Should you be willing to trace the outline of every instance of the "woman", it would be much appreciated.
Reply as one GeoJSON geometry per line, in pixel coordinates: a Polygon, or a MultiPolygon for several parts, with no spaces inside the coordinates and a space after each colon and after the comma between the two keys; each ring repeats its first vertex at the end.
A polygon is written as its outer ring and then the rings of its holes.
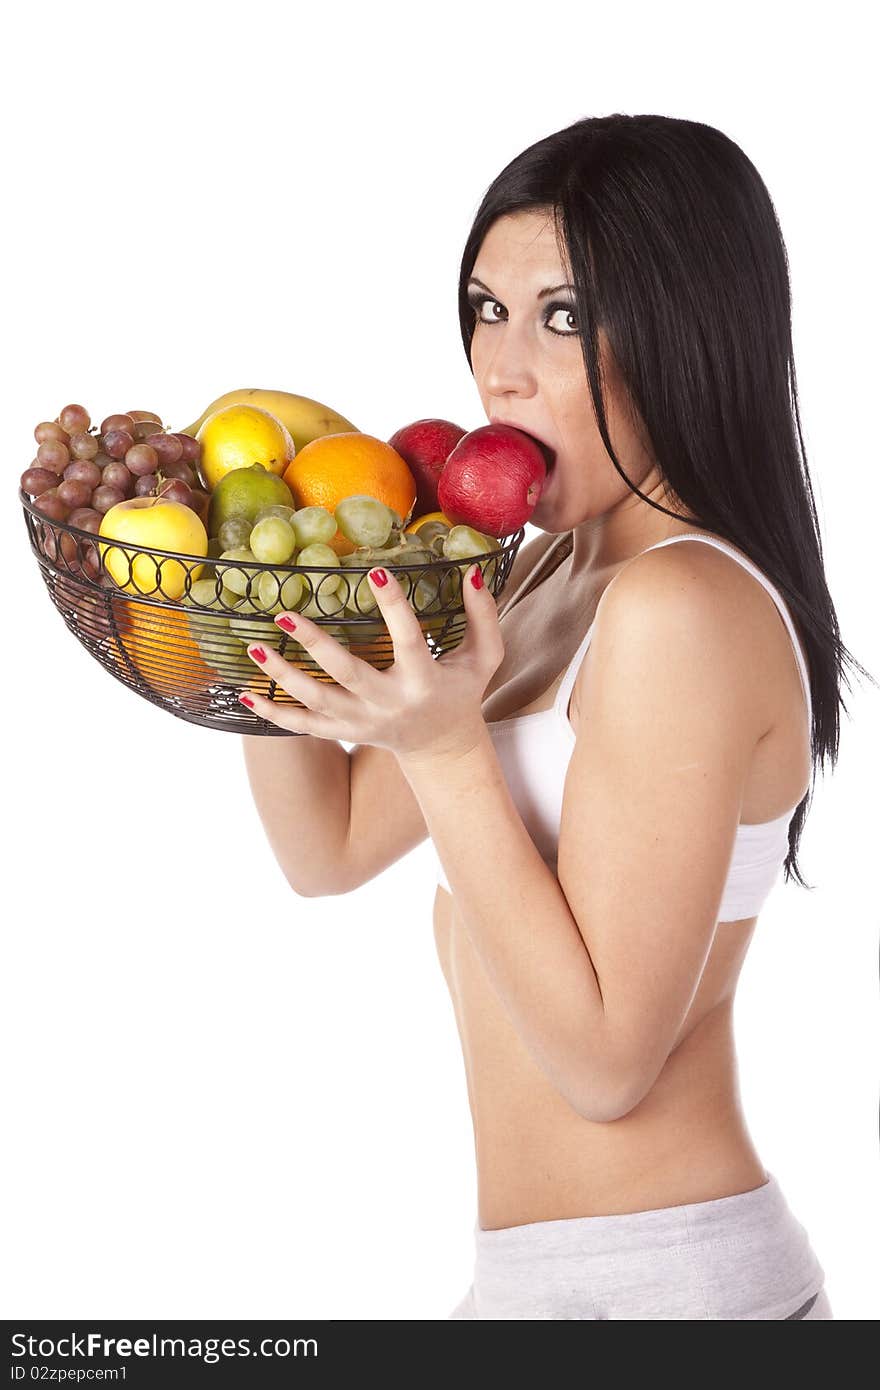
{"type": "Polygon", "coordinates": [[[273,849],[297,893],[350,893],[430,835],[442,867],[433,925],[461,1036],[475,1136],[479,1194],[474,1281],[451,1318],[832,1318],[820,1261],[750,1139],[738,1095],[732,1019],[736,985],[763,901],[782,867],[801,881],[795,858],[817,763],[836,759],[843,646],[825,578],[813,496],[799,441],[785,250],[767,189],[741,149],[711,126],[664,117],[615,115],[580,121],[525,150],[486,192],[463,255],[459,303],[464,344],[486,415],[539,438],[553,462],[532,522],[543,534],[518,553],[499,612],[488,590],[462,584],[468,631],[461,646],[435,661],[394,574],[372,573],[373,591],[394,643],[395,666],[379,673],[297,612],[277,618],[338,683],[319,682],[269,649],[248,651],[305,708],[290,710],[249,693],[256,712],[305,738],[244,740],[251,787],[273,849]]]}

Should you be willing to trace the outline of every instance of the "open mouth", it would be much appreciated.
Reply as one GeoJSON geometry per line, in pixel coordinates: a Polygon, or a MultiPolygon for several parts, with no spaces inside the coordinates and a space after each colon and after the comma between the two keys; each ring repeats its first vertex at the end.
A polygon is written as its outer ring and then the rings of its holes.
{"type": "Polygon", "coordinates": [[[539,448],[544,458],[546,467],[548,472],[553,468],[556,460],[556,455],[554,450],[548,445],[534,435],[529,434],[528,436],[539,448]]]}

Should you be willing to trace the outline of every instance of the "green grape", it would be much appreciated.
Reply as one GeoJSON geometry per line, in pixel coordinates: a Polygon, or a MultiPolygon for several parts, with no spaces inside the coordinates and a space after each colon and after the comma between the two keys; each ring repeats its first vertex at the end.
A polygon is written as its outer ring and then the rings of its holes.
{"type": "Polygon", "coordinates": [[[242,602],[242,596],[221,583],[220,594],[220,606],[227,611],[234,611],[242,602]]]}
{"type": "Polygon", "coordinates": [[[413,601],[417,612],[424,613],[436,610],[439,606],[439,600],[440,580],[438,576],[432,574],[423,576],[416,582],[413,593],[413,601]]]}
{"type": "Polygon", "coordinates": [[[200,636],[196,639],[199,652],[203,660],[222,678],[241,684],[246,684],[253,680],[256,669],[252,660],[245,652],[240,641],[227,633],[220,632],[200,636]]]}
{"type": "Polygon", "coordinates": [[[297,547],[303,547],[315,543],[328,543],[336,535],[337,525],[332,513],[326,508],[321,506],[307,506],[296,511],[290,521],[295,531],[297,547]]]}
{"type": "MultiPolygon", "coordinates": [[[[223,585],[241,597],[247,596],[248,587],[254,577],[253,572],[244,569],[227,566],[217,566],[223,585]]],[[[253,563],[255,558],[251,550],[246,547],[235,547],[224,551],[221,556],[221,560],[233,560],[253,563]]]]}
{"type": "Polygon", "coordinates": [[[454,560],[469,559],[500,548],[499,543],[495,538],[489,537],[468,526],[458,525],[451,528],[444,542],[443,553],[446,558],[454,560]]]}
{"type": "Polygon", "coordinates": [[[345,606],[344,600],[336,593],[322,595],[319,603],[312,598],[298,610],[305,616],[315,619],[334,616],[344,610],[345,606]]]}
{"type": "Polygon", "coordinates": [[[447,609],[458,606],[462,601],[462,571],[458,569],[451,569],[444,574],[441,580],[439,593],[440,599],[440,606],[447,609]]]}
{"type": "Polygon", "coordinates": [[[218,538],[222,544],[221,551],[247,547],[252,528],[252,523],[247,517],[241,514],[233,514],[222,523],[218,530],[218,538]]]}
{"type": "Polygon", "coordinates": [[[339,592],[344,599],[345,610],[356,615],[365,615],[377,609],[378,603],[370,583],[367,573],[356,576],[352,575],[339,592]]]}
{"type": "Polygon", "coordinates": [[[182,603],[190,602],[201,607],[210,607],[215,606],[217,597],[216,580],[200,578],[191,585],[189,596],[183,595],[181,599],[182,603]]]}
{"type": "Polygon", "coordinates": [[[433,548],[432,543],[438,536],[442,541],[451,529],[447,524],[439,520],[435,519],[422,524],[415,533],[408,533],[416,542],[433,548]]]}
{"type": "Polygon", "coordinates": [[[267,612],[278,613],[296,609],[306,589],[304,578],[299,574],[293,574],[285,577],[266,571],[261,574],[256,586],[256,599],[262,609],[267,612]]]}
{"type": "MultiPolygon", "coordinates": [[[[315,542],[306,546],[297,555],[297,566],[328,568],[337,572],[340,568],[340,558],[329,545],[315,542]]],[[[339,573],[331,573],[322,578],[312,574],[304,574],[302,577],[307,590],[310,583],[313,593],[323,597],[336,593],[343,582],[342,577],[339,573]]]]}
{"type": "Polygon", "coordinates": [[[337,525],[347,539],[356,545],[365,545],[380,547],[387,545],[397,515],[384,503],[367,495],[353,495],[342,500],[337,506],[334,514],[337,525]]]}
{"type": "Polygon", "coordinates": [[[278,503],[268,505],[260,509],[257,513],[254,521],[254,525],[270,517],[278,517],[292,523],[292,519],[295,513],[296,508],[283,504],[278,503]]]}
{"type": "Polygon", "coordinates": [[[277,648],[284,633],[274,623],[269,621],[265,611],[251,599],[246,598],[234,615],[229,618],[228,627],[231,634],[241,642],[245,644],[257,641],[277,648]],[[248,617],[249,614],[260,614],[261,618],[248,617]]]}
{"type": "Polygon", "coordinates": [[[288,520],[278,516],[269,516],[256,523],[250,534],[249,546],[257,562],[284,565],[290,561],[296,548],[296,535],[293,527],[288,520]]]}
{"type": "MultiPolygon", "coordinates": [[[[189,595],[182,595],[181,605],[190,610],[186,615],[188,625],[193,637],[197,639],[225,628],[227,624],[227,618],[222,596],[218,596],[215,579],[199,579],[192,584],[189,595]],[[199,608],[213,610],[211,615],[199,612],[199,608]]],[[[236,595],[235,602],[240,602],[236,595]]]]}

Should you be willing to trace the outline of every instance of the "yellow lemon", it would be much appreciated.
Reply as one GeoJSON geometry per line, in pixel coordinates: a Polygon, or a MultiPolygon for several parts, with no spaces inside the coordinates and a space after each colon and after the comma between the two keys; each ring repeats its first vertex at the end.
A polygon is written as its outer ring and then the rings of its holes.
{"type": "Polygon", "coordinates": [[[196,435],[202,446],[200,465],[203,480],[210,491],[228,472],[260,463],[269,472],[282,475],[295,455],[295,447],[291,435],[283,423],[261,407],[233,404],[217,410],[204,421],[196,435]]]}

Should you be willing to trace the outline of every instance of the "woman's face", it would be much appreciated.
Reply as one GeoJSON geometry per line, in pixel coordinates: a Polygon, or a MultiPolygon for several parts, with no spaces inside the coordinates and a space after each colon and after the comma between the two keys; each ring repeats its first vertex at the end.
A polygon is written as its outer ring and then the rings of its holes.
{"type": "MultiPolygon", "coordinates": [[[[584,365],[569,266],[561,262],[551,215],[541,210],[506,215],[498,219],[485,235],[473,268],[468,294],[474,313],[471,365],[487,418],[515,425],[553,447],[557,457],[530,523],[547,532],[563,532],[629,503],[645,506],[620,477],[605,449],[596,420],[584,365]]],[[[604,331],[599,329],[599,351],[609,431],[617,458],[630,480],[650,494],[656,474],[652,458],[627,413],[625,392],[604,331]]]]}

